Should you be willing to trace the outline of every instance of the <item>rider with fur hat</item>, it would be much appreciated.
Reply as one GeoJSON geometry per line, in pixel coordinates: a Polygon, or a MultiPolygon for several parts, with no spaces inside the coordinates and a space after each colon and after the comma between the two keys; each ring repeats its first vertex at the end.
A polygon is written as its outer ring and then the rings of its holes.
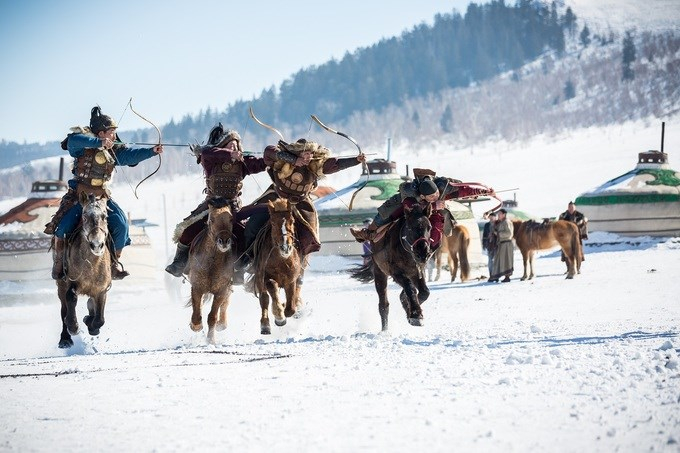
{"type": "MultiPolygon", "coordinates": [[[[252,214],[246,226],[245,237],[247,252],[254,240],[257,233],[268,220],[267,201],[272,201],[280,197],[285,198],[295,206],[298,230],[298,239],[300,243],[300,253],[303,257],[320,249],[318,230],[318,215],[309,194],[318,187],[318,180],[329,174],[335,173],[357,165],[366,159],[363,153],[355,157],[341,158],[331,157],[330,150],[317,143],[301,139],[294,143],[287,143],[282,140],[275,146],[271,145],[267,146],[264,152],[264,159],[269,167],[268,172],[274,183],[253,203],[252,214]]],[[[251,258],[248,254],[244,254],[239,261],[238,267],[242,268],[247,266],[251,258]]]]}
{"type": "MultiPolygon", "coordinates": [[[[175,230],[174,240],[177,244],[175,256],[172,263],[167,266],[165,270],[172,275],[179,277],[183,274],[187,263],[190,245],[193,240],[206,226],[208,211],[208,199],[214,197],[222,197],[228,200],[233,215],[237,213],[242,207],[241,200],[243,180],[247,175],[262,172],[267,168],[264,159],[250,155],[244,155],[240,135],[234,130],[225,131],[221,122],[210,131],[207,145],[203,146],[197,145],[190,148],[203,168],[206,181],[206,198],[191,214],[178,224],[175,230]]],[[[234,222],[235,227],[239,226],[239,222],[234,222]]],[[[236,235],[243,232],[233,231],[236,235]]]]}
{"type": "Polygon", "coordinates": [[[494,194],[493,189],[482,188],[464,184],[459,180],[443,177],[437,177],[435,172],[429,169],[414,168],[414,180],[401,183],[398,192],[387,200],[378,208],[378,212],[369,226],[360,229],[350,228],[350,232],[358,242],[370,241],[374,239],[378,228],[399,219],[403,214],[404,207],[409,207],[416,203],[431,204],[433,209],[429,219],[432,225],[431,237],[434,247],[438,246],[443,232],[446,231],[448,235],[455,221],[445,205],[446,200],[494,194]]]}
{"type": "Polygon", "coordinates": [[[82,207],[77,200],[82,192],[108,198],[107,204],[109,212],[108,225],[113,242],[116,259],[112,260],[112,279],[117,280],[129,275],[126,271],[118,269],[117,265],[122,249],[130,243],[128,222],[125,213],[111,197],[109,186],[114,168],[121,165],[132,166],[163,152],[162,144],[146,148],[130,148],[121,144],[116,132],[117,124],[110,116],[102,114],[99,106],[92,107],[89,127],[73,127],[70,134],[61,142],[62,149],[67,150],[74,159],[73,168],[73,178],[68,181],[69,190],[62,199],[59,209],[45,229],[45,233],[55,235],[52,278],[59,279],[64,277],[63,263],[65,243],[65,238],[74,232],[80,221],[82,214],[82,207]]]}

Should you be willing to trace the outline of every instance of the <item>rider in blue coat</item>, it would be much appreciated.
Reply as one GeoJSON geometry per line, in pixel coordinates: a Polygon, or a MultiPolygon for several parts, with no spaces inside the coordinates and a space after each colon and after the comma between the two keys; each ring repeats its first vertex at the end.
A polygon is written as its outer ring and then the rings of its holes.
{"type": "Polygon", "coordinates": [[[119,165],[132,166],[163,152],[162,144],[147,148],[131,148],[121,145],[116,133],[117,125],[111,117],[102,114],[99,106],[92,108],[89,127],[74,127],[60,146],[75,159],[73,165],[73,178],[68,182],[69,190],[62,199],[59,210],[45,229],[46,233],[55,235],[54,248],[54,264],[52,272],[52,279],[64,278],[63,259],[65,238],[73,233],[81,220],[82,207],[78,201],[80,193],[93,194],[98,197],[106,197],[108,209],[108,228],[112,237],[116,260],[112,260],[112,278],[118,280],[130,274],[117,268],[117,262],[123,248],[130,244],[129,229],[126,215],[117,203],[112,200],[108,184],[111,179],[114,168],[119,165]]]}

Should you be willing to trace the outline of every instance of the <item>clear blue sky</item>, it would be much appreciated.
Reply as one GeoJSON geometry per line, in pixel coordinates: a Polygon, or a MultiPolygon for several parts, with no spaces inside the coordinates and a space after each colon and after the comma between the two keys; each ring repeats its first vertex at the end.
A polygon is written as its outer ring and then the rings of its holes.
{"type": "MultiPolygon", "coordinates": [[[[455,8],[463,15],[469,0],[346,0],[330,2],[305,0],[277,1],[254,0],[235,2],[227,0],[160,1],[0,0],[0,139],[22,142],[61,140],[71,126],[88,124],[90,108],[98,103],[104,112],[118,120],[129,98],[137,111],[159,125],[209,107],[222,109],[234,101],[258,96],[263,89],[279,85],[300,69],[322,64],[332,58],[341,59],[344,54],[402,33],[421,23],[432,24],[436,13],[451,13],[455,8]]],[[[148,126],[128,112],[120,123],[122,130],[148,126]]]]}

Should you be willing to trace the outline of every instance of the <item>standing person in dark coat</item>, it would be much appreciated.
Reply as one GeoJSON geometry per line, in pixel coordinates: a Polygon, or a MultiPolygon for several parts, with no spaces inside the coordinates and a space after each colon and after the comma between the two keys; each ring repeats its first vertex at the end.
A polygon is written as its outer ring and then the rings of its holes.
{"type": "MultiPolygon", "coordinates": [[[[579,232],[579,239],[581,244],[581,248],[583,251],[583,240],[588,238],[588,231],[587,226],[588,220],[583,213],[577,210],[573,201],[569,201],[567,210],[559,215],[559,220],[564,220],[572,222],[576,224],[578,228],[579,232]]],[[[566,261],[566,257],[562,251],[562,262],[566,261]]],[[[584,261],[584,255],[580,258],[584,261]]]]}
{"type": "MultiPolygon", "coordinates": [[[[244,155],[240,135],[234,130],[225,131],[221,122],[211,130],[207,146],[192,146],[192,151],[203,168],[206,182],[206,197],[190,215],[177,225],[174,236],[177,247],[173,262],[166,267],[165,271],[180,278],[183,274],[188,260],[190,244],[205,227],[208,217],[208,205],[207,200],[212,197],[223,197],[228,200],[234,217],[241,209],[241,191],[244,179],[247,175],[262,172],[267,168],[264,159],[248,155],[244,155]]],[[[238,222],[234,222],[235,229],[239,226],[238,222]]]]}
{"type": "Polygon", "coordinates": [[[492,275],[493,267],[493,262],[495,253],[497,249],[496,239],[494,231],[495,224],[497,219],[497,215],[495,212],[491,212],[488,217],[488,221],[485,225],[483,230],[482,241],[482,246],[483,250],[486,250],[488,259],[488,264],[487,264],[490,277],[492,275]]]}
{"type": "Polygon", "coordinates": [[[489,279],[490,282],[498,282],[501,277],[504,277],[502,282],[510,282],[510,277],[514,270],[514,251],[512,239],[514,234],[514,230],[512,222],[507,217],[507,211],[502,207],[498,212],[498,219],[495,225],[494,232],[498,248],[494,257],[493,264],[493,271],[489,279]]]}

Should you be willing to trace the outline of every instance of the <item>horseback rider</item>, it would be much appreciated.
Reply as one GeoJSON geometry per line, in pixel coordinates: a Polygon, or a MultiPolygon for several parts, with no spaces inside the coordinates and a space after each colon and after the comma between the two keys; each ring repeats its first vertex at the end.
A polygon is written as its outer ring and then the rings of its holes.
{"type": "Polygon", "coordinates": [[[365,162],[366,156],[362,153],[355,157],[341,158],[331,157],[330,150],[317,143],[300,139],[293,143],[286,143],[281,139],[276,146],[272,145],[267,146],[264,151],[264,159],[273,184],[249,207],[252,213],[245,227],[245,244],[246,250],[237,263],[237,269],[245,269],[252,259],[250,248],[258,232],[266,223],[269,217],[266,203],[280,197],[285,198],[295,207],[296,224],[302,263],[307,255],[321,249],[318,234],[318,215],[309,194],[318,187],[318,180],[329,174],[335,173],[365,162]]]}
{"type": "Polygon", "coordinates": [[[358,242],[371,241],[375,238],[378,228],[393,222],[401,217],[404,208],[417,202],[425,205],[430,204],[432,212],[429,219],[432,225],[431,239],[433,248],[438,248],[443,231],[449,235],[455,221],[445,205],[445,200],[488,195],[493,195],[493,189],[475,187],[461,183],[461,181],[445,177],[437,177],[435,172],[429,169],[414,168],[414,179],[400,184],[398,192],[388,199],[378,208],[378,212],[369,226],[360,229],[350,228],[350,232],[358,242]]]}
{"type": "MultiPolygon", "coordinates": [[[[214,197],[223,197],[228,200],[233,215],[240,211],[242,206],[241,200],[243,180],[247,175],[262,172],[267,168],[263,158],[243,154],[241,138],[237,131],[231,130],[224,131],[223,124],[219,123],[210,132],[207,145],[203,146],[197,145],[190,148],[203,168],[206,181],[206,187],[203,192],[207,194],[205,199],[185,219],[176,226],[174,240],[177,244],[176,252],[172,262],[164,269],[169,273],[177,277],[181,277],[187,264],[191,242],[205,228],[208,217],[208,199],[214,197]]],[[[234,221],[235,228],[239,227],[241,223],[234,221]]],[[[243,233],[234,231],[239,235],[243,233]]]]}
{"type": "Polygon", "coordinates": [[[52,278],[56,280],[64,277],[63,261],[66,237],[73,233],[81,220],[82,208],[78,200],[81,192],[107,198],[108,214],[108,226],[112,239],[116,259],[112,259],[112,279],[119,280],[130,274],[117,266],[123,248],[131,243],[127,218],[124,212],[112,198],[108,187],[115,167],[121,165],[132,166],[163,152],[162,144],[147,148],[130,148],[122,144],[116,132],[117,124],[110,116],[102,114],[99,106],[92,107],[89,127],[73,127],[61,144],[62,150],[67,150],[74,159],[73,170],[74,177],[68,181],[69,190],[63,197],[58,210],[44,231],[55,236],[54,246],[52,278]]]}

